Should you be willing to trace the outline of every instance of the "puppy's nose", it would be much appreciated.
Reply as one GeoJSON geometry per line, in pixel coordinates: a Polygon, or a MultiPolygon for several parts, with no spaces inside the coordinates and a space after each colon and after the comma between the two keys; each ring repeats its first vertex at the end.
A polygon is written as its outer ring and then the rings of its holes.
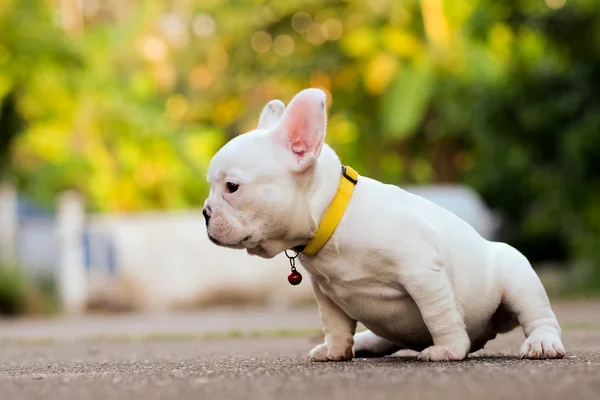
{"type": "Polygon", "coordinates": [[[207,225],[208,225],[212,212],[211,208],[209,206],[205,206],[202,212],[205,219],[207,225]]]}

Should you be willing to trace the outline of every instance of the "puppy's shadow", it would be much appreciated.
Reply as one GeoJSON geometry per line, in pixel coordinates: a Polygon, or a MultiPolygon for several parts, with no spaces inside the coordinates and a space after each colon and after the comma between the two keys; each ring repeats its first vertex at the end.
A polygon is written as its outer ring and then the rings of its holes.
{"type": "Polygon", "coordinates": [[[382,357],[364,358],[355,358],[354,361],[361,363],[385,365],[389,366],[392,365],[411,365],[417,367],[460,365],[493,364],[499,365],[508,364],[514,364],[515,361],[521,361],[519,356],[513,355],[505,355],[499,354],[497,355],[483,354],[481,355],[470,355],[466,360],[458,361],[451,361],[429,362],[418,360],[416,356],[394,355],[382,357]]]}

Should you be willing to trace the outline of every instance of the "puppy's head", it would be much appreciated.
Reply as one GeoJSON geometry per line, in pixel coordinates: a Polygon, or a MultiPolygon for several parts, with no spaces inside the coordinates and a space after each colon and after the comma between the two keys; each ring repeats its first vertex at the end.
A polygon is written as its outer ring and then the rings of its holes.
{"type": "Polygon", "coordinates": [[[203,211],[210,240],[219,245],[232,248],[247,249],[249,253],[270,257],[275,255],[273,251],[266,251],[275,242],[282,242],[297,239],[306,228],[308,219],[307,188],[313,176],[315,163],[321,153],[326,130],[325,93],[317,89],[306,89],[295,96],[286,108],[280,100],[271,101],[263,109],[257,129],[234,138],[218,151],[211,161],[208,174],[210,193],[203,211]]]}

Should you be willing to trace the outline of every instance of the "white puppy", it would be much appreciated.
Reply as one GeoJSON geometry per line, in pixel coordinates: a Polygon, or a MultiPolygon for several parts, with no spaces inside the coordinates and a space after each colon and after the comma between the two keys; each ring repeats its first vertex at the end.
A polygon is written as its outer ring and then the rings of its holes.
{"type": "MultiPolygon", "coordinates": [[[[462,360],[497,335],[521,325],[526,339],[520,350],[521,358],[562,358],[565,353],[561,340],[561,331],[543,286],[527,259],[518,251],[506,244],[485,240],[468,224],[450,212],[402,189],[360,176],[337,228],[318,252],[312,256],[301,254],[299,260],[308,272],[318,304],[326,340],[310,352],[309,359],[316,361],[347,361],[356,356],[384,356],[405,348],[420,351],[420,358],[429,361],[462,360]],[[355,335],[357,321],[365,325],[369,330],[355,335]]],[[[325,93],[317,89],[307,89],[296,95],[287,108],[278,100],[270,102],[263,110],[257,129],[232,139],[212,159],[208,175],[211,188],[204,210],[209,238],[218,245],[247,250],[250,254],[271,258],[288,249],[306,245],[313,237],[341,184],[341,163],[332,149],[324,143],[326,128],[325,93]]]]}

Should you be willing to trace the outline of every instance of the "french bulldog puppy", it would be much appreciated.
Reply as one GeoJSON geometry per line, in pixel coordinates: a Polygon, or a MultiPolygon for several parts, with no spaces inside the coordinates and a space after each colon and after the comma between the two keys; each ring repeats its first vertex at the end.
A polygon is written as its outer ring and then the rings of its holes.
{"type": "MultiPolygon", "coordinates": [[[[462,360],[498,335],[521,325],[526,338],[520,349],[521,358],[561,358],[565,355],[560,328],[543,286],[527,259],[517,250],[507,244],[485,240],[468,224],[452,213],[423,198],[361,175],[343,217],[325,246],[314,256],[299,255],[299,260],[309,275],[321,317],[326,340],[310,352],[309,359],[315,361],[347,361],[354,357],[385,356],[402,349],[420,351],[420,359],[428,361],[462,360]],[[355,335],[358,321],[370,330],[355,335]]],[[[326,93],[317,89],[306,89],[297,94],[286,107],[280,100],[270,101],[262,111],[257,129],[234,138],[218,151],[211,161],[208,174],[210,192],[203,211],[210,240],[218,245],[236,249],[246,249],[249,254],[269,258],[308,242],[314,235],[340,184],[341,163],[337,155],[324,141],[326,130],[326,93]]]]}

